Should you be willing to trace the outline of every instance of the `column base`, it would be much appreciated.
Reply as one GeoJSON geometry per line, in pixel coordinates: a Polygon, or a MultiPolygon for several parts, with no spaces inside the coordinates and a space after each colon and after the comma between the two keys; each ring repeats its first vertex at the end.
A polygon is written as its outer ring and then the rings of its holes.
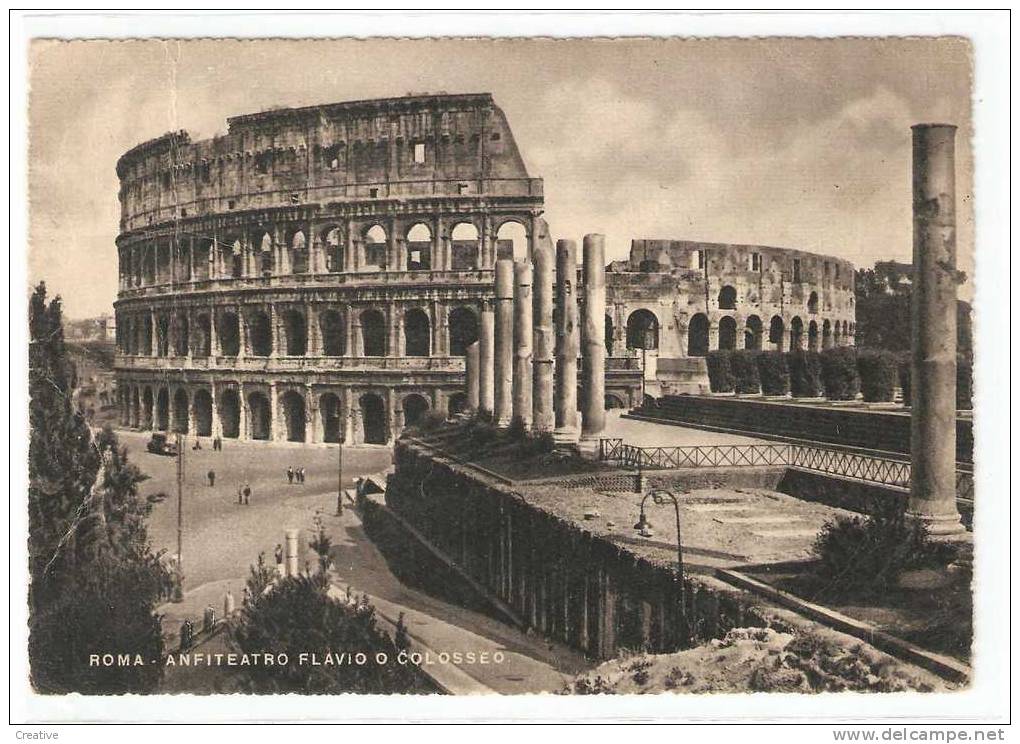
{"type": "Polygon", "coordinates": [[[598,459],[599,449],[599,442],[597,438],[586,437],[582,435],[576,447],[580,455],[585,459],[595,461],[598,459]]]}
{"type": "Polygon", "coordinates": [[[554,441],[558,447],[565,446],[575,446],[579,441],[580,432],[577,428],[569,427],[558,427],[553,430],[554,441]]]}
{"type": "Polygon", "coordinates": [[[907,511],[906,515],[908,519],[918,521],[927,527],[928,533],[932,538],[954,540],[959,539],[966,540],[973,539],[962,523],[960,515],[956,513],[937,515],[919,513],[907,511]]]}

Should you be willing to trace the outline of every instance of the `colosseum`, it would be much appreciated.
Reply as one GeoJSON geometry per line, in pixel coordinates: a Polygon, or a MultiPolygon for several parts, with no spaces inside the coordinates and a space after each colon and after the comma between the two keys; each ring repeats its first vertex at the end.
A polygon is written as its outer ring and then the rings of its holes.
{"type": "MultiPolygon", "coordinates": [[[[494,303],[493,270],[497,258],[524,259],[551,239],[543,215],[543,181],[529,176],[505,116],[489,94],[440,94],[280,109],[230,118],[226,135],[195,142],[183,130],[140,144],[120,157],[119,293],[116,304],[117,392],[123,426],[243,439],[385,444],[432,409],[452,414],[464,409],[464,354],[482,331],[482,311],[494,303]]],[[[629,260],[608,266],[606,405],[635,406],[644,394],[699,391],[705,386],[704,355],[709,348],[753,348],[852,343],[853,333],[852,267],[844,261],[785,249],[650,240],[633,242],[629,260]]]]}

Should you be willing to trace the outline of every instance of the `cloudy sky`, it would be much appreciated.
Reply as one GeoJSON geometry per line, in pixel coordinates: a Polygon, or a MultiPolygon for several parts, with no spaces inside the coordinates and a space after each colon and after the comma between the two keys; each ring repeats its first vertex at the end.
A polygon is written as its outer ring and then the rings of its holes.
{"type": "Polygon", "coordinates": [[[187,129],[195,140],[226,131],[226,117],[270,108],[402,95],[410,91],[492,92],[508,119],[531,174],[544,178],[548,221],[554,238],[605,232],[610,258],[625,257],[631,238],[654,237],[788,246],[845,257],[861,267],[880,259],[911,260],[910,124],[931,121],[957,123],[960,268],[972,272],[970,51],[961,40],[673,40],[493,41],[198,41],[34,42],[31,52],[30,127],[30,278],[62,294],[69,317],[84,317],[110,311],[117,289],[115,238],[119,216],[115,162],[131,146],[170,130],[187,129]]]}

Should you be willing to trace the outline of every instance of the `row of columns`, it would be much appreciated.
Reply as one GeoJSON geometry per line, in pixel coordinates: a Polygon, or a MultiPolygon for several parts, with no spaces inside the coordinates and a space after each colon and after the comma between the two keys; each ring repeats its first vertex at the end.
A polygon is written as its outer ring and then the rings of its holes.
{"type": "Polygon", "coordinates": [[[584,236],[582,284],[577,287],[577,248],[574,240],[558,240],[554,258],[551,245],[535,246],[532,261],[499,260],[496,265],[494,306],[483,311],[479,341],[467,350],[466,394],[469,405],[492,412],[497,425],[506,426],[516,417],[535,432],[552,432],[561,446],[596,439],[605,426],[605,312],[606,302],[604,236],[593,234],[584,236]],[[578,356],[582,358],[580,373],[584,394],[578,422],[578,356]],[[555,280],[556,327],[553,335],[553,302],[554,266],[555,280]],[[584,292],[583,314],[579,315],[578,292],[584,292]]]}

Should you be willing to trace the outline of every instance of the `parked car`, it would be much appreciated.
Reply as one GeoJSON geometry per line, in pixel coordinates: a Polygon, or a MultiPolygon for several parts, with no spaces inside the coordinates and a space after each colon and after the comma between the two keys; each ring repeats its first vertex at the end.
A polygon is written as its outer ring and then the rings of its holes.
{"type": "Polygon", "coordinates": [[[147,445],[147,451],[154,454],[168,456],[177,456],[177,447],[175,443],[168,440],[167,434],[158,432],[152,434],[151,438],[147,445]]]}

